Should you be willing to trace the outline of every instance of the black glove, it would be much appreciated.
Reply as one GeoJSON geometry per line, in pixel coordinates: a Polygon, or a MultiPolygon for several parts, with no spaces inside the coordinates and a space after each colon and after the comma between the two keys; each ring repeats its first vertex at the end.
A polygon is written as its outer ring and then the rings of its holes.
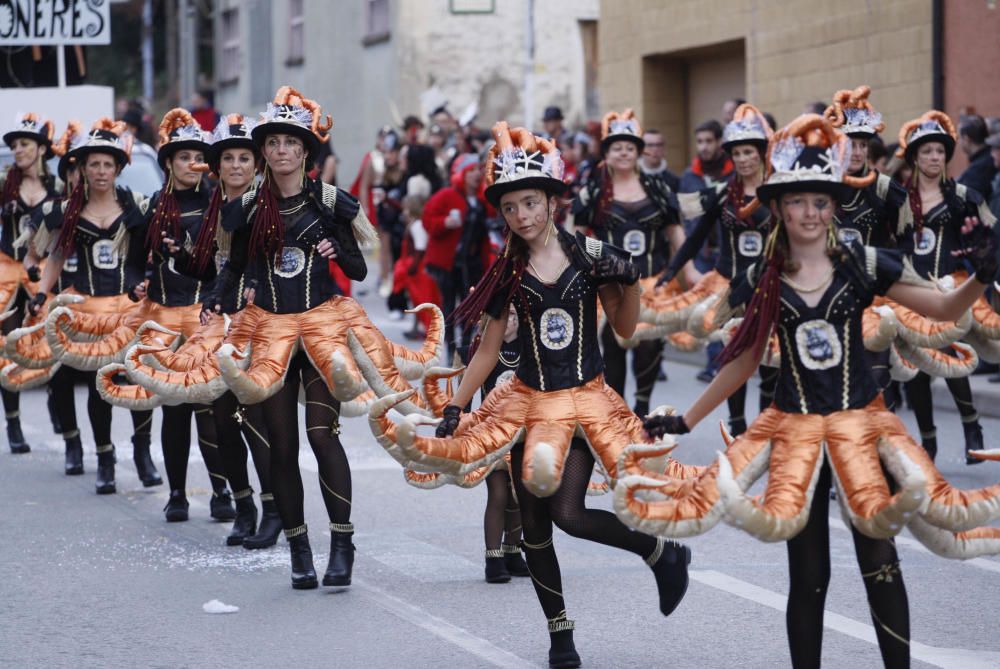
{"type": "Polygon", "coordinates": [[[974,271],[976,280],[981,283],[989,285],[995,280],[998,269],[998,262],[997,255],[998,247],[996,233],[993,229],[985,225],[978,220],[972,231],[962,237],[964,248],[956,254],[967,259],[974,271]]]}
{"type": "Polygon", "coordinates": [[[458,406],[449,404],[444,408],[442,420],[438,425],[436,429],[435,436],[439,438],[443,438],[451,436],[458,427],[462,410],[458,406]]]}
{"type": "Polygon", "coordinates": [[[325,239],[333,246],[334,254],[331,258],[327,258],[328,261],[330,259],[337,260],[340,258],[342,253],[341,246],[335,237],[326,237],[325,239]]]}
{"type": "Polygon", "coordinates": [[[42,292],[38,292],[31,299],[28,304],[28,310],[32,316],[37,316],[40,312],[47,299],[47,295],[42,292]]]}
{"type": "Polygon", "coordinates": [[[629,261],[610,254],[606,254],[594,262],[594,275],[597,280],[598,284],[617,283],[628,285],[633,285],[640,279],[639,268],[629,261]]]}
{"type": "Polygon", "coordinates": [[[681,415],[669,415],[663,416],[657,415],[645,419],[643,423],[644,430],[653,438],[659,438],[666,434],[673,434],[677,435],[690,433],[690,430],[681,415]]]}
{"type": "Polygon", "coordinates": [[[41,272],[39,266],[35,265],[27,268],[27,275],[30,282],[36,282],[40,281],[41,277],[41,272]]]}
{"type": "Polygon", "coordinates": [[[676,276],[676,272],[672,270],[668,267],[661,275],[658,279],[655,285],[657,288],[667,284],[676,276]]]}

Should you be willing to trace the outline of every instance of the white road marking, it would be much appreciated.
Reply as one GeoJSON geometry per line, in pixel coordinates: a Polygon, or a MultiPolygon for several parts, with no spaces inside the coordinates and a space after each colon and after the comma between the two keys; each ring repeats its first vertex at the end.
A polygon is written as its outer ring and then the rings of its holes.
{"type": "MultiPolygon", "coordinates": [[[[1000,573],[1000,562],[983,558],[975,558],[968,560],[958,561],[958,564],[971,566],[996,573],[1000,573]]],[[[933,555],[931,551],[916,540],[905,536],[900,535],[895,538],[897,545],[920,552],[933,555]]],[[[849,533],[850,530],[841,518],[830,516],[830,527],[849,533]]]]}
{"type": "Polygon", "coordinates": [[[420,607],[407,602],[386,592],[375,586],[355,578],[354,583],[366,598],[400,618],[469,653],[497,667],[511,668],[518,667],[530,668],[538,666],[491,643],[435,615],[420,607]]]}
{"type": "MultiPolygon", "coordinates": [[[[994,669],[1000,665],[1000,652],[971,650],[958,648],[943,648],[935,647],[910,640],[911,657],[943,669],[994,669]]],[[[783,595],[714,570],[693,570],[689,572],[691,579],[725,592],[754,602],[781,612],[786,610],[787,598],[783,595]]],[[[870,644],[878,645],[874,629],[871,625],[861,623],[845,616],[826,610],[824,614],[824,626],[835,631],[870,644]]]]}

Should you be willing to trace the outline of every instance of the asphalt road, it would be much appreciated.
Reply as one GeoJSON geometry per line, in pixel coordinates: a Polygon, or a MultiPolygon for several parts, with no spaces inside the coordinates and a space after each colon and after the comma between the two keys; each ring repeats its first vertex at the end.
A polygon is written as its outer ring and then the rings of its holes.
{"type": "MultiPolygon", "coordinates": [[[[115,409],[114,437],[119,449],[118,495],[98,497],[92,489],[97,460],[85,425],[86,474],[75,478],[62,475],[62,442],[51,432],[41,391],[23,395],[24,430],[34,450],[26,456],[0,452],[0,667],[208,667],[212,666],[461,667],[545,667],[548,643],[545,622],[527,578],[496,586],[483,582],[482,514],[485,488],[424,491],[405,485],[398,466],[374,443],[364,419],[345,420],[342,431],[353,469],[357,559],[351,589],[296,592],[289,587],[287,549],[282,539],[275,548],[254,552],[223,546],[229,527],[208,519],[208,480],[196,448],[192,449],[189,480],[191,521],[167,525],[161,511],[168,495],[165,487],[142,489],[131,461],[128,416],[115,409]],[[201,607],[214,598],[240,608],[234,615],[208,615],[201,607]]],[[[784,545],[762,543],[722,524],[708,534],[688,540],[694,552],[688,596],[670,619],[659,616],[652,575],[635,556],[556,533],[570,618],[577,620],[576,643],[586,667],[788,667],[784,622],[787,569],[784,545]]],[[[957,562],[932,556],[905,533],[898,541],[911,607],[914,667],[1000,668],[1000,559],[957,562]]],[[[879,666],[880,661],[849,534],[837,509],[831,509],[832,581],[827,601],[824,666],[851,669],[879,666]]],[[[976,487],[1000,481],[1000,464],[965,467],[959,418],[943,399],[939,404],[939,466],[954,485],[976,487]]],[[[306,514],[318,569],[324,568],[329,538],[311,451],[304,445],[300,458],[306,484],[306,514]]],[[[671,360],[669,382],[658,384],[653,402],[687,406],[703,386],[693,379],[698,367],[671,360]]],[[[676,456],[689,463],[708,463],[722,446],[716,427],[723,410],[684,438],[676,456]]],[[[409,323],[388,320],[382,301],[372,291],[359,299],[388,334],[398,339],[409,323]]],[[[989,448],[1000,446],[1000,420],[988,416],[983,422],[989,448]]],[[[984,409],[996,414],[996,395],[983,395],[984,409]]],[[[592,506],[610,508],[610,498],[589,498],[592,506]]],[[[80,388],[77,409],[83,415],[86,403],[80,388]]],[[[912,415],[904,412],[906,423],[915,431],[912,415]]],[[[757,405],[754,387],[747,406],[757,405]]]]}

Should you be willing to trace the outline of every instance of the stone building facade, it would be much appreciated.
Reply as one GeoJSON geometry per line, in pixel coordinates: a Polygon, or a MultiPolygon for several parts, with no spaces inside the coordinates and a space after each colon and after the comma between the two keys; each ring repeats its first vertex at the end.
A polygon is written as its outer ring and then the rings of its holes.
{"type": "MultiPolygon", "coordinates": [[[[987,0],[884,0],[799,1],[767,0],[601,0],[599,48],[599,95],[606,108],[634,107],[646,127],[654,126],[666,132],[669,163],[676,167],[687,164],[693,152],[692,128],[707,118],[719,118],[723,101],[741,96],[774,115],[781,126],[800,114],[808,101],[828,101],[836,90],[866,83],[873,88],[872,101],[886,119],[885,141],[894,141],[900,124],[937,105],[957,120],[960,110],[972,109],[984,115],[1000,115],[1000,71],[995,65],[1000,54],[1000,9],[987,0]]],[[[951,168],[954,174],[965,165],[959,151],[951,168]]]]}
{"type": "Polygon", "coordinates": [[[262,110],[278,86],[289,83],[320,103],[335,121],[331,136],[340,159],[340,181],[349,183],[381,125],[396,125],[408,114],[422,115],[421,93],[435,86],[456,118],[473,101],[480,107],[476,125],[486,128],[501,117],[517,124],[539,127],[543,107],[552,104],[561,106],[569,124],[599,115],[596,99],[596,59],[598,0],[353,0],[349,2],[322,0],[219,0],[215,3],[216,69],[216,103],[221,112],[262,110]]]}

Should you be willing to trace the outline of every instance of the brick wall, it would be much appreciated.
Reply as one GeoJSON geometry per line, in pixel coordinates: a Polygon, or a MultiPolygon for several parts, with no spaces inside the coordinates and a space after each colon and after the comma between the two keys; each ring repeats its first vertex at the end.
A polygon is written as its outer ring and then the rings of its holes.
{"type": "MultiPolygon", "coordinates": [[[[931,7],[929,0],[889,0],[885,2],[797,0],[794,4],[777,0],[672,0],[666,3],[649,0],[602,0],[599,35],[601,56],[599,82],[602,104],[608,109],[632,106],[652,116],[656,125],[668,126],[667,114],[679,115],[672,127],[692,128],[700,119],[687,119],[678,98],[686,95],[680,74],[668,75],[659,60],[717,43],[745,39],[746,97],[784,125],[802,112],[805,103],[815,100],[828,102],[836,90],[866,83],[873,87],[872,101],[886,118],[886,141],[893,141],[900,124],[930,108],[932,102],[931,7]],[[651,70],[664,75],[654,87],[651,70]]],[[[690,161],[687,140],[671,139],[667,158],[674,166],[690,161]]]]}

